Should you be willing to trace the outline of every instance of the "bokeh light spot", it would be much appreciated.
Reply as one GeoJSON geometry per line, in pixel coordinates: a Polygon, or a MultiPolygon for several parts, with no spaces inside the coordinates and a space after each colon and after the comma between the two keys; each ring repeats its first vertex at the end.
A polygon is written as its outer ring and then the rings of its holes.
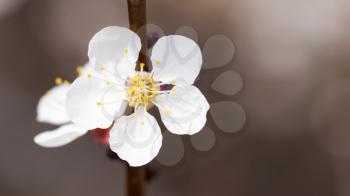
{"type": "Polygon", "coordinates": [[[210,111],[215,123],[216,124],[218,128],[225,132],[231,133],[239,131],[244,125],[246,120],[246,114],[242,106],[234,102],[228,101],[222,101],[220,102],[216,102],[211,104],[211,108],[210,111]]]}
{"type": "Polygon", "coordinates": [[[175,165],[180,162],[184,155],[184,144],[181,137],[178,135],[171,134],[169,131],[162,132],[163,136],[163,143],[159,153],[157,157],[156,158],[157,161],[162,164],[167,166],[171,166],[175,165]]]}
{"type": "Polygon", "coordinates": [[[191,135],[190,139],[192,144],[194,148],[200,151],[208,151],[213,148],[213,147],[215,143],[215,135],[213,131],[208,127],[205,126],[199,133],[192,135],[191,135]]]}
{"type": "Polygon", "coordinates": [[[191,39],[196,42],[198,41],[198,35],[197,33],[192,27],[188,26],[183,26],[179,28],[178,28],[175,33],[176,35],[180,35],[185,36],[191,39]]]}
{"type": "Polygon", "coordinates": [[[208,69],[220,67],[227,64],[228,63],[233,59],[235,51],[235,48],[233,43],[232,40],[227,37],[223,35],[214,35],[209,38],[206,42],[203,48],[203,67],[204,69],[208,69]]]}
{"type": "Polygon", "coordinates": [[[243,83],[241,76],[236,72],[234,71],[229,70],[222,73],[215,79],[211,86],[213,89],[220,93],[224,95],[233,95],[237,93],[242,89],[243,83]]]}

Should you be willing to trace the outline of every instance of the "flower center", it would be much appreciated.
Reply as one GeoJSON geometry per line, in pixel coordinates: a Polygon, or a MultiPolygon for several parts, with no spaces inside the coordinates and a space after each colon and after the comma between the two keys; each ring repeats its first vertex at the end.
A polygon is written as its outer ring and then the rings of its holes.
{"type": "Polygon", "coordinates": [[[156,95],[158,95],[160,91],[158,83],[152,78],[151,74],[141,71],[142,72],[138,73],[132,78],[128,81],[127,88],[127,93],[129,105],[131,107],[141,106],[150,107],[156,95]]]}

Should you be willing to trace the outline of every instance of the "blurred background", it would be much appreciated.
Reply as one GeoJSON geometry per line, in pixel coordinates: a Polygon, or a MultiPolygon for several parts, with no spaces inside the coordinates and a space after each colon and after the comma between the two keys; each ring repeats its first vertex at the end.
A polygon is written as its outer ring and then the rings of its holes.
{"type": "MultiPolygon", "coordinates": [[[[349,31],[350,1],[344,0],[147,0],[148,22],[152,24],[148,30],[160,34],[183,34],[197,40],[203,50],[204,68],[196,83],[212,104],[204,134],[193,137],[180,137],[171,135],[164,130],[165,136],[160,154],[150,165],[158,173],[147,185],[147,195],[172,196],[178,195],[187,196],[199,195],[242,196],[350,196],[350,119],[350,51],[350,36],[349,31]]],[[[33,138],[37,133],[56,127],[36,122],[36,105],[40,97],[54,85],[54,77],[60,76],[71,81],[76,77],[75,66],[87,62],[87,48],[90,38],[103,27],[113,25],[128,26],[127,5],[125,0],[0,0],[0,121],[1,125],[0,150],[0,195],[14,196],[125,195],[125,165],[118,161],[109,160],[106,156],[105,147],[101,145],[89,134],[64,147],[52,149],[41,148],[33,143],[33,138]]]]}

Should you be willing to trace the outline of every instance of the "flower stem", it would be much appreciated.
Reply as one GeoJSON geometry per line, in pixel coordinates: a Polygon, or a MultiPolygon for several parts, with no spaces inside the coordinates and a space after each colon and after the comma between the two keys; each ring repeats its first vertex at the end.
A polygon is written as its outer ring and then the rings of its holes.
{"type": "Polygon", "coordinates": [[[144,171],[144,167],[130,167],[127,163],[127,196],[144,196],[144,184],[145,178],[144,171]]]}
{"type": "MultiPolygon", "coordinates": [[[[141,70],[140,63],[144,63],[146,65],[142,68],[146,71],[150,70],[149,69],[149,60],[147,56],[147,51],[148,45],[146,23],[146,0],[127,0],[128,7],[129,23],[130,29],[137,33],[141,40],[142,45],[140,55],[139,53],[139,58],[137,63],[136,70],[141,70]]],[[[127,163],[127,196],[144,196],[144,188],[145,178],[144,167],[130,167],[127,163]]]]}

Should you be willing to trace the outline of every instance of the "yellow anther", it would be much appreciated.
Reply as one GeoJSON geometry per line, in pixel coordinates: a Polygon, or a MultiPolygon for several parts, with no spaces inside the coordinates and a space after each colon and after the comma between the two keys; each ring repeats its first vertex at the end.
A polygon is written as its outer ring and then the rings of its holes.
{"type": "Polygon", "coordinates": [[[145,64],[144,63],[140,63],[140,67],[143,68],[145,67],[145,64]]]}
{"type": "Polygon", "coordinates": [[[93,76],[89,73],[87,73],[87,77],[90,78],[93,76]]]}
{"type": "Polygon", "coordinates": [[[176,80],[171,80],[171,84],[175,85],[176,84],[176,80]]]}
{"type": "Polygon", "coordinates": [[[144,125],[146,123],[143,121],[141,121],[141,125],[144,125]]]}
{"type": "Polygon", "coordinates": [[[65,85],[69,85],[71,83],[67,80],[64,80],[63,84],[65,85]]]}
{"type": "Polygon", "coordinates": [[[55,84],[58,85],[62,84],[63,81],[62,78],[58,77],[55,79],[55,84]]]}
{"type": "Polygon", "coordinates": [[[128,48],[124,48],[123,51],[125,54],[128,54],[129,50],[128,52],[128,48]]]}
{"type": "Polygon", "coordinates": [[[163,113],[165,116],[169,116],[171,114],[171,110],[169,109],[165,109],[164,111],[163,109],[163,113]]]}
{"type": "Polygon", "coordinates": [[[98,106],[101,106],[101,102],[96,102],[97,107],[98,106]]]}
{"type": "Polygon", "coordinates": [[[105,69],[104,65],[100,65],[100,70],[102,71],[106,70],[105,69]]]}
{"type": "Polygon", "coordinates": [[[134,119],[137,117],[134,115],[132,115],[131,118],[134,119]]]}
{"type": "Polygon", "coordinates": [[[171,92],[176,92],[176,87],[173,87],[171,90],[171,92]]]}
{"type": "Polygon", "coordinates": [[[157,59],[155,62],[156,65],[159,65],[160,63],[159,59],[158,61],[157,59]]]}
{"type": "Polygon", "coordinates": [[[130,95],[132,95],[134,93],[135,89],[133,88],[129,88],[128,93],[130,95]]]}
{"type": "Polygon", "coordinates": [[[80,65],[76,67],[76,71],[79,76],[82,74],[83,66],[80,65]]]}
{"type": "MultiPolygon", "coordinates": [[[[134,107],[137,105],[144,106],[148,108],[148,106],[152,105],[154,98],[158,93],[159,91],[159,87],[157,83],[149,76],[147,72],[143,73],[145,74],[137,74],[132,78],[129,81],[128,90],[127,88],[127,93],[129,105],[130,107],[134,107]]],[[[140,66],[144,66],[141,64],[140,62],[140,66]]]]}
{"type": "Polygon", "coordinates": [[[106,85],[110,85],[110,81],[108,80],[105,81],[106,85]]]}

